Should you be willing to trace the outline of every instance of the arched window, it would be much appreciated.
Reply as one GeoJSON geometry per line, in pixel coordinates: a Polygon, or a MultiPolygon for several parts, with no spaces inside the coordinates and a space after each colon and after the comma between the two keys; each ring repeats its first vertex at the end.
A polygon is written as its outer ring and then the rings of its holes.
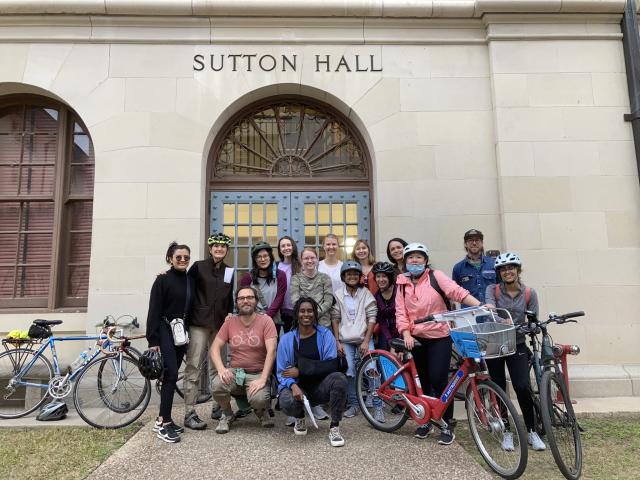
{"type": "Polygon", "coordinates": [[[225,127],[212,151],[209,164],[214,166],[210,173],[210,182],[219,183],[258,180],[275,182],[300,181],[326,185],[327,181],[348,181],[353,184],[354,180],[364,186],[369,184],[368,161],[362,139],[357,131],[345,117],[329,106],[304,97],[276,97],[252,105],[237,114],[225,127]]]}
{"type": "Polygon", "coordinates": [[[82,307],[87,305],[94,179],[94,155],[92,142],[86,129],[77,114],[65,106],[44,97],[18,96],[0,99],[0,308],[47,308],[82,307]]]}

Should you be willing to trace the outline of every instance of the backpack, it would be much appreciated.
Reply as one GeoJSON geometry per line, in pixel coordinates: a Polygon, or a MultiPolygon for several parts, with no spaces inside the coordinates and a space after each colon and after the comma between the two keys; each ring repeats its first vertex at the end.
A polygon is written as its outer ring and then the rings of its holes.
{"type": "MultiPolygon", "coordinates": [[[[525,309],[529,310],[530,299],[531,301],[531,288],[529,287],[525,287],[525,309]]],[[[501,291],[499,287],[499,284],[495,284],[495,295],[496,305],[501,295],[501,291]]]]}
{"type": "MultiPolygon", "coordinates": [[[[432,269],[429,269],[429,274],[428,272],[431,287],[440,295],[447,309],[447,311],[451,311],[452,309],[451,303],[439,285],[439,284],[432,269]]],[[[405,296],[405,289],[404,284],[402,290],[402,295],[405,296]]]]}

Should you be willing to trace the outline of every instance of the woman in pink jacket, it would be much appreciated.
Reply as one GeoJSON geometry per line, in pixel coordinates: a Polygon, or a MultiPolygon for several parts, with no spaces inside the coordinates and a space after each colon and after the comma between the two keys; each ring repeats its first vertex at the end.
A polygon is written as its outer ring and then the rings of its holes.
{"type": "MultiPolygon", "coordinates": [[[[431,270],[428,264],[428,249],[421,243],[410,243],[404,249],[404,262],[407,273],[398,276],[396,283],[398,287],[396,298],[396,325],[399,332],[403,337],[406,347],[412,351],[422,388],[425,394],[439,396],[444,390],[447,384],[452,347],[448,326],[444,323],[423,323],[415,325],[415,321],[433,314],[448,311],[444,296],[449,300],[459,302],[466,306],[477,306],[481,303],[439,270],[431,270]],[[415,344],[417,339],[420,345],[415,344]]],[[[451,429],[447,428],[442,430],[438,440],[438,444],[449,445],[454,441],[455,435],[451,429]]],[[[418,428],[415,433],[416,438],[423,439],[430,435],[433,425],[427,424],[418,428]]],[[[453,416],[453,402],[444,414],[443,418],[448,424],[453,416]]]]}

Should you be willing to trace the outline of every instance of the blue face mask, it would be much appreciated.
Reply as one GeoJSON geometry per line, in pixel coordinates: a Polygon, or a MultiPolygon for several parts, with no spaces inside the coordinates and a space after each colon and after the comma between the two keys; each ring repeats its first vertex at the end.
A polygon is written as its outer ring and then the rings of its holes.
{"type": "Polygon", "coordinates": [[[406,265],[407,272],[411,274],[410,275],[415,277],[419,276],[423,274],[426,268],[426,264],[412,264],[410,265],[406,265]]]}

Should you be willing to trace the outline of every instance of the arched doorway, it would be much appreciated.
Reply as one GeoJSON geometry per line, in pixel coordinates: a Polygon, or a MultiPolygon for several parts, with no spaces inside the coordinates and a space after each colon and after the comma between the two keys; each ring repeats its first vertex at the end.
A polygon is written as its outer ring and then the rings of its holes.
{"type": "Polygon", "coordinates": [[[250,268],[250,245],[262,239],[275,245],[280,236],[289,235],[295,239],[300,249],[305,246],[319,247],[324,236],[330,232],[338,235],[342,256],[346,256],[358,238],[371,239],[371,164],[369,154],[361,135],[348,118],[329,105],[303,96],[278,96],[253,103],[237,113],[224,125],[213,144],[208,160],[208,186],[210,199],[208,231],[223,231],[233,239],[233,247],[227,260],[241,272],[250,268]]]}

